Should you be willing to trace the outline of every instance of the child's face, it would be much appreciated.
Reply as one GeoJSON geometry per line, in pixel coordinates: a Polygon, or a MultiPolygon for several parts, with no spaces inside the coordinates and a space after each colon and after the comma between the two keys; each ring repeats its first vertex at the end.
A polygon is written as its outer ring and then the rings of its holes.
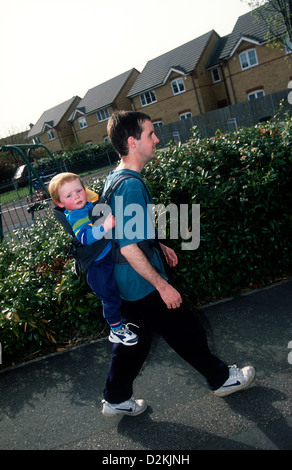
{"type": "Polygon", "coordinates": [[[65,182],[59,190],[59,197],[60,201],[57,205],[70,211],[83,208],[87,202],[86,193],[80,181],[77,179],[70,182],[65,182]]]}

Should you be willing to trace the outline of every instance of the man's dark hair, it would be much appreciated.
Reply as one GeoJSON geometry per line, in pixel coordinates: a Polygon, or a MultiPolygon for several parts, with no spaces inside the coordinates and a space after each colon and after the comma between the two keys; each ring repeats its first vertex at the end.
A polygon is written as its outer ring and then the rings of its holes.
{"type": "Polygon", "coordinates": [[[147,120],[151,121],[151,118],[146,114],[140,112],[130,111],[118,111],[112,114],[108,122],[107,129],[108,135],[112,144],[121,157],[126,156],[129,150],[128,145],[128,138],[131,136],[138,140],[141,138],[142,128],[140,124],[147,120]]]}

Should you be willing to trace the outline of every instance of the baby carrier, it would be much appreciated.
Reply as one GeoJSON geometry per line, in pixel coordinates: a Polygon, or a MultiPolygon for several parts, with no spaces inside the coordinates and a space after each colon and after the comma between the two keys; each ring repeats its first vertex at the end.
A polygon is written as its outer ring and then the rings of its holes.
{"type": "MultiPolygon", "coordinates": [[[[109,239],[103,238],[90,245],[82,245],[75,235],[71,226],[67,220],[64,211],[66,209],[55,206],[53,209],[53,214],[56,219],[71,236],[71,242],[69,250],[69,254],[75,258],[75,267],[77,275],[81,271],[85,273],[93,262],[103,250],[109,242],[109,239]]],[[[131,178],[135,178],[142,182],[147,190],[148,192],[148,189],[142,179],[132,174],[124,174],[117,177],[101,197],[97,201],[93,203],[94,206],[99,204],[108,205],[114,192],[121,183],[126,179],[131,178]]],[[[158,243],[154,240],[147,240],[138,243],[139,246],[149,260],[153,255],[153,250],[154,244],[158,249],[158,243]]],[[[120,249],[116,243],[112,239],[112,255],[114,263],[124,264],[128,263],[125,257],[121,254],[120,249]]],[[[91,221],[94,223],[104,214],[100,214],[99,216],[90,216],[91,221]]]]}

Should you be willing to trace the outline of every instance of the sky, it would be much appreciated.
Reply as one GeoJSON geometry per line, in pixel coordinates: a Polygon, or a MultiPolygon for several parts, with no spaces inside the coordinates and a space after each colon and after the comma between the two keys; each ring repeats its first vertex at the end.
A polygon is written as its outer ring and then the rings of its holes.
{"type": "Polygon", "coordinates": [[[77,95],[82,99],[88,90],[134,67],[141,72],[148,61],[208,32],[213,29],[221,36],[231,33],[238,17],[252,10],[245,0],[63,0],[0,0],[0,138],[29,129],[29,123],[35,124],[43,112],[77,95]]]}

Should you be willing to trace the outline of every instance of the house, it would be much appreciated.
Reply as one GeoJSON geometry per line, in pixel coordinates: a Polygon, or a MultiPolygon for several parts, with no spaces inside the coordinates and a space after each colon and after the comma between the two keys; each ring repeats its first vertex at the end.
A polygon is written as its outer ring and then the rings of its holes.
{"type": "Polygon", "coordinates": [[[117,76],[89,90],[80,102],[74,111],[69,120],[72,125],[75,136],[77,142],[87,144],[98,143],[108,139],[107,134],[107,120],[113,112],[120,109],[131,110],[131,103],[127,95],[129,90],[137,78],[139,73],[134,67],[132,69],[117,76]]]}
{"type": "Polygon", "coordinates": [[[36,124],[31,127],[27,137],[37,144],[42,144],[48,147],[49,150],[53,152],[62,150],[70,145],[74,143],[75,139],[72,127],[68,121],[68,119],[79,102],[81,98],[77,96],[75,96],[70,99],[44,112],[39,119],[36,124]]]}
{"type": "Polygon", "coordinates": [[[127,95],[131,100],[133,109],[150,115],[154,125],[161,125],[170,123],[212,110],[216,105],[211,92],[212,86],[211,74],[206,69],[206,65],[219,39],[219,35],[213,30],[154,59],[148,62],[127,95]]]}
{"type": "Polygon", "coordinates": [[[232,33],[224,38],[219,39],[215,49],[207,64],[207,68],[211,73],[214,86],[213,92],[219,108],[226,99],[226,104],[230,105],[258,98],[287,88],[287,84],[291,78],[291,58],[292,46],[289,42],[284,23],[280,16],[277,22],[276,36],[285,40],[285,48],[272,47],[268,43],[268,27],[265,19],[271,17],[271,10],[264,8],[258,8],[239,17],[233,29],[232,33]],[[226,94],[224,99],[224,89],[226,94]]]}

